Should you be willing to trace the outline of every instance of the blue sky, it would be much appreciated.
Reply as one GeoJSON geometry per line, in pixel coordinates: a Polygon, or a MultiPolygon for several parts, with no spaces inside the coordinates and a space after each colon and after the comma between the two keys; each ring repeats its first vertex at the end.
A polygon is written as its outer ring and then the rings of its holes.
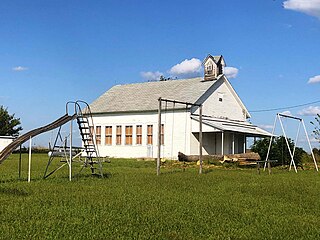
{"type": "MultiPolygon", "coordinates": [[[[145,1],[61,0],[32,0],[28,1],[2,0],[0,6],[0,103],[21,119],[24,132],[46,124],[64,114],[66,101],[80,99],[90,103],[115,84],[121,84],[148,81],[162,74],[168,77],[185,77],[198,76],[202,74],[200,63],[208,54],[224,56],[228,67],[227,71],[231,83],[247,107],[249,111],[298,105],[311,102],[320,101],[320,0],[265,0],[261,1],[253,0],[198,1],[180,0],[145,1]]],[[[306,106],[282,110],[304,118],[309,132],[314,128],[309,123],[320,110],[320,102],[306,106]]],[[[252,113],[251,123],[269,128],[273,123],[276,111],[252,113]]],[[[39,145],[46,145],[49,140],[45,135],[36,140],[39,145]]]]}

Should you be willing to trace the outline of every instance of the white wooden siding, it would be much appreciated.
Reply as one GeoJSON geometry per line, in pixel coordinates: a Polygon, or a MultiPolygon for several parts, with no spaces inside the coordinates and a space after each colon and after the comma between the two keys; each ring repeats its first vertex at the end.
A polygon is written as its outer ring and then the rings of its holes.
{"type": "Polygon", "coordinates": [[[223,82],[218,88],[218,89],[211,94],[206,100],[203,104],[203,114],[206,115],[215,117],[220,118],[228,118],[234,120],[236,120],[245,121],[246,119],[242,108],[231,92],[229,88],[227,86],[225,82],[223,82]],[[222,101],[219,101],[219,98],[222,98],[222,101]]]}
{"type": "MultiPolygon", "coordinates": [[[[103,156],[131,158],[146,158],[148,157],[157,158],[158,130],[158,115],[155,111],[154,113],[127,113],[119,115],[117,114],[97,115],[93,117],[94,125],[97,126],[101,126],[101,143],[98,147],[100,155],[103,156]],[[125,145],[125,126],[133,126],[133,145],[125,145]],[[105,145],[105,126],[112,126],[112,145],[105,145]],[[150,146],[147,145],[147,125],[153,125],[153,144],[150,146]],[[136,125],[142,125],[142,145],[136,145],[136,125]],[[116,145],[116,126],[120,126],[122,126],[122,141],[121,145],[116,145]]],[[[179,151],[190,155],[190,143],[191,121],[189,112],[181,111],[175,110],[177,111],[170,111],[162,114],[162,124],[164,124],[164,145],[162,145],[161,157],[172,159],[176,159],[179,151]]]]}
{"type": "Polygon", "coordinates": [[[1,137],[0,135],[0,152],[8,145],[15,139],[12,137],[5,137],[7,136],[1,137]]]}

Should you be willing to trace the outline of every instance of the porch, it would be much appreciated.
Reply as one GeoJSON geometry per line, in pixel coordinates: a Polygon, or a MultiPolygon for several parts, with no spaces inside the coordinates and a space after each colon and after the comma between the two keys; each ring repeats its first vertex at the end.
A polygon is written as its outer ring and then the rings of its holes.
{"type": "MultiPolygon", "coordinates": [[[[248,142],[253,139],[257,137],[266,137],[272,134],[248,122],[242,121],[237,121],[226,119],[215,118],[206,116],[207,117],[203,117],[202,137],[203,153],[205,155],[215,155],[236,154],[245,153],[247,148],[248,142]]],[[[191,154],[197,154],[198,150],[196,146],[198,146],[199,142],[199,118],[196,116],[192,116],[192,137],[193,141],[191,141],[191,154]]]]}

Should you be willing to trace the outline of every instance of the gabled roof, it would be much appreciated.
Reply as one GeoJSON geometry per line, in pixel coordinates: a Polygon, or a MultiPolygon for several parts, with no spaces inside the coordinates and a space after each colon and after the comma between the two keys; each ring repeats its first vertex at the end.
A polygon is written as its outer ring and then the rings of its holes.
{"type": "Polygon", "coordinates": [[[158,97],[174,100],[194,103],[218,80],[212,81],[203,81],[203,78],[191,78],[193,79],[174,80],[151,82],[137,83],[133,84],[119,85],[114,86],[93,102],[90,106],[92,113],[132,112],[143,111],[153,111],[158,109],[158,97]]]}
{"type": "Polygon", "coordinates": [[[217,56],[213,56],[209,54],[208,55],[203,61],[202,63],[204,66],[204,64],[210,57],[217,65],[221,63],[222,59],[224,63],[226,66],[224,59],[222,55],[217,56]]]}
{"type": "MultiPolygon", "coordinates": [[[[247,118],[251,117],[248,111],[226,77],[222,73],[215,81],[203,81],[203,78],[197,78],[178,80],[174,80],[151,82],[138,83],[114,86],[102,95],[92,103],[89,105],[93,114],[105,113],[128,112],[158,111],[158,101],[159,97],[167,99],[185,102],[201,104],[205,102],[208,96],[217,88],[221,81],[225,82],[230,91],[240,106],[245,111],[247,118]]],[[[172,107],[172,105],[168,105],[168,108],[172,107]]],[[[181,107],[183,106],[176,106],[176,108],[181,107]]]]}
{"type": "MultiPolygon", "coordinates": [[[[200,97],[195,103],[199,104],[203,104],[207,99],[210,95],[212,93],[217,89],[219,84],[221,84],[221,82],[224,82],[231,93],[232,95],[243,110],[246,115],[246,118],[250,118],[251,116],[249,112],[236,92],[230,83],[227,78],[224,74],[218,76],[217,80],[213,81],[216,82],[209,88],[208,89],[208,93],[210,94],[205,94],[200,97]]],[[[196,110],[195,108],[194,110],[196,110]]]]}
{"type": "Polygon", "coordinates": [[[240,105],[245,112],[247,117],[247,118],[251,118],[251,116],[249,112],[243,103],[239,96],[234,89],[229,81],[225,75],[223,75],[223,79],[225,80],[225,84],[226,83],[228,88],[229,88],[236,100],[240,105]]]}

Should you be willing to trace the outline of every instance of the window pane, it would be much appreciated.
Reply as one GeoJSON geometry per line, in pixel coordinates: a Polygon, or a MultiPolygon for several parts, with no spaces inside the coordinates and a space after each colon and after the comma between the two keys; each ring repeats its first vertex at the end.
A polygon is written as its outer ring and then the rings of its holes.
{"type": "Polygon", "coordinates": [[[132,126],[126,126],[125,129],[126,134],[125,137],[125,144],[128,145],[132,145],[132,126]]]}
{"type": "Polygon", "coordinates": [[[101,126],[96,126],[96,144],[99,145],[101,144],[101,126]]]}
{"type": "Polygon", "coordinates": [[[149,145],[153,144],[153,125],[148,125],[147,128],[147,144],[151,144],[149,145]]]}
{"type": "Polygon", "coordinates": [[[112,145],[112,126],[106,126],[105,129],[105,144],[108,145],[112,145]]]}
{"type": "Polygon", "coordinates": [[[116,143],[117,145],[121,145],[122,140],[121,137],[122,131],[122,127],[121,126],[117,126],[116,129],[116,143]]]}
{"type": "Polygon", "coordinates": [[[142,143],[142,125],[137,125],[136,128],[136,143],[137,145],[141,145],[142,143]]]}

